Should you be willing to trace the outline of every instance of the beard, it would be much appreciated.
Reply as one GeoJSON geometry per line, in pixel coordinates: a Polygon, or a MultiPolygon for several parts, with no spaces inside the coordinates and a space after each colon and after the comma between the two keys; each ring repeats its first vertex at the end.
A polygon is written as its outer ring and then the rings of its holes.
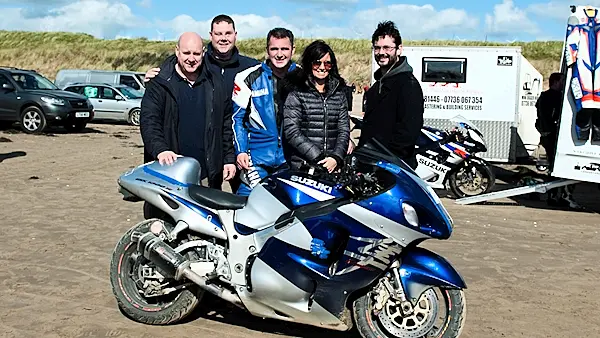
{"type": "Polygon", "coordinates": [[[383,67],[388,67],[393,65],[398,60],[398,56],[395,54],[387,54],[383,53],[385,54],[379,54],[375,55],[375,59],[380,66],[383,67]]]}

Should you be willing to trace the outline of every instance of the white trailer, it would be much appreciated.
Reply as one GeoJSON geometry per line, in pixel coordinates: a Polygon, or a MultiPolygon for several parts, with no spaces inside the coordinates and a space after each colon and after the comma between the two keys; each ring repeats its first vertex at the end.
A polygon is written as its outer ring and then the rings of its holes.
{"type": "MultiPolygon", "coordinates": [[[[518,158],[531,156],[539,144],[539,134],[535,128],[536,114],[535,104],[543,88],[543,77],[521,53],[521,47],[404,46],[402,53],[413,68],[413,73],[422,85],[425,103],[425,125],[437,128],[446,128],[451,127],[449,119],[457,115],[467,118],[480,128],[485,138],[488,148],[488,152],[480,154],[484,159],[494,162],[514,163],[518,158]]],[[[379,67],[372,56],[372,84],[374,81],[373,74],[379,67]]]]}

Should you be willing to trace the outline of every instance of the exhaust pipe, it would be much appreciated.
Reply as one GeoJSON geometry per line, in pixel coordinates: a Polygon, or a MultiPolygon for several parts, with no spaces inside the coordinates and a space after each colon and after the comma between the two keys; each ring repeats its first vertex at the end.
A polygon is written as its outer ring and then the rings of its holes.
{"type": "Polygon", "coordinates": [[[185,277],[212,294],[229,302],[245,310],[245,308],[238,295],[227,289],[216,286],[211,284],[207,284],[208,279],[199,275],[190,269],[190,261],[182,255],[174,250],[151,232],[148,232],[140,236],[136,233],[132,234],[132,241],[137,242],[137,250],[147,259],[153,262],[163,274],[178,281],[185,277]]]}

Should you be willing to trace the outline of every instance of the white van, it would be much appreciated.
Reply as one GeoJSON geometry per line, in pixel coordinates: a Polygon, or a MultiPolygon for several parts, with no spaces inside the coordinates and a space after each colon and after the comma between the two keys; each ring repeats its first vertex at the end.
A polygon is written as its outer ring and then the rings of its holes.
{"type": "Polygon", "coordinates": [[[63,69],[58,71],[54,82],[56,86],[62,89],[70,84],[79,83],[101,83],[109,85],[126,85],[143,93],[145,90],[144,81],[143,81],[145,74],[142,72],[126,71],[110,70],[112,71],[100,70],[89,70],[67,69],[63,69]]]}
{"type": "MultiPolygon", "coordinates": [[[[519,158],[531,157],[539,142],[539,134],[534,126],[537,116],[535,104],[542,90],[543,77],[522,54],[520,47],[500,47],[404,46],[403,52],[413,69],[413,73],[422,86],[425,104],[424,125],[436,128],[447,128],[452,126],[449,120],[456,115],[460,115],[475,123],[483,134],[488,145],[488,151],[480,156],[489,161],[514,163],[519,158]]],[[[372,84],[374,81],[373,74],[379,68],[373,57],[372,62],[372,84]]]]}

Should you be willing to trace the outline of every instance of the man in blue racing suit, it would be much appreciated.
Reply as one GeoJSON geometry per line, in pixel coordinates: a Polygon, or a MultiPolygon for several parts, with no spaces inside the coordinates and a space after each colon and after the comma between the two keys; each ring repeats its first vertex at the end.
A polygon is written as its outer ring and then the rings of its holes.
{"type": "Polygon", "coordinates": [[[287,167],[283,152],[280,104],[282,105],[281,91],[279,85],[286,73],[294,69],[296,65],[291,59],[295,50],[293,33],[286,28],[275,28],[267,34],[267,60],[261,64],[249,68],[237,74],[235,78],[232,97],[233,105],[233,117],[234,145],[237,158],[237,165],[242,171],[240,175],[242,183],[237,191],[238,195],[248,195],[252,189],[263,178],[274,171],[287,167]]]}

